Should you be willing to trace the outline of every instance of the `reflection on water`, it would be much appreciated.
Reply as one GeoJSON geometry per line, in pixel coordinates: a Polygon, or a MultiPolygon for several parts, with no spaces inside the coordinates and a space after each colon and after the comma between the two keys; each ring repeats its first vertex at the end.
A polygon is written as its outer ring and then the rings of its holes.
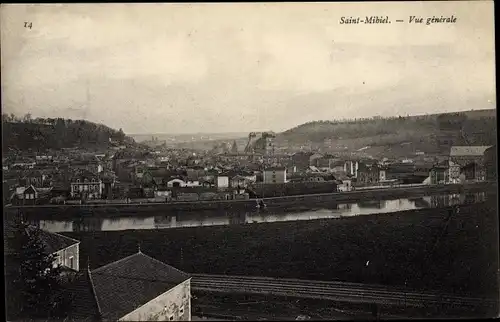
{"type": "Polygon", "coordinates": [[[33,223],[46,230],[54,232],[89,231],[115,231],[133,229],[162,229],[186,227],[229,225],[283,221],[311,220],[313,219],[334,218],[392,212],[415,209],[442,207],[461,204],[475,203],[485,201],[486,197],[484,193],[444,195],[392,200],[373,200],[347,204],[341,204],[325,209],[317,209],[302,211],[275,211],[233,212],[212,211],[190,212],[173,212],[165,215],[128,217],[100,218],[83,216],[73,220],[39,220],[33,223]]]}

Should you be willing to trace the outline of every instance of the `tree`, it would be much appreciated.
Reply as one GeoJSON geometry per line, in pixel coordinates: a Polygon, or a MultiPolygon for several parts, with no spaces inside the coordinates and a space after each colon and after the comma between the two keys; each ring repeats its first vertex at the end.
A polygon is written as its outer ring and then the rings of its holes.
{"type": "Polygon", "coordinates": [[[11,246],[15,249],[11,264],[19,268],[13,273],[12,284],[13,287],[9,295],[15,303],[15,314],[22,319],[30,318],[35,319],[55,319],[65,317],[66,310],[68,303],[63,295],[61,275],[61,268],[58,264],[55,268],[53,264],[56,257],[52,254],[47,254],[45,247],[40,237],[40,230],[29,227],[26,223],[18,222],[14,225],[15,231],[14,237],[11,246]]]}
{"type": "Polygon", "coordinates": [[[238,147],[235,140],[234,142],[233,140],[233,144],[231,150],[232,153],[237,153],[238,151],[238,147]]]}
{"type": "Polygon", "coordinates": [[[32,114],[28,113],[24,115],[23,121],[26,123],[30,123],[32,119],[31,115],[32,114]]]}

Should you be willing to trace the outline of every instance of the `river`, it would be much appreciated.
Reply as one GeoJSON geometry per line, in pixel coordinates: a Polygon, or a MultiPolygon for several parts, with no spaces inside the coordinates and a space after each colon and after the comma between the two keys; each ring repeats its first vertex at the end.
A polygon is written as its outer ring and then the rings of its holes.
{"type": "Polygon", "coordinates": [[[53,219],[47,220],[43,219],[31,220],[31,223],[45,230],[53,232],[112,231],[165,229],[187,227],[246,224],[282,221],[293,221],[319,219],[335,218],[393,212],[407,210],[427,208],[434,208],[454,205],[475,203],[485,201],[487,195],[483,192],[470,194],[437,195],[424,197],[387,200],[372,200],[361,202],[340,204],[326,208],[285,210],[287,211],[257,210],[251,212],[209,211],[186,211],[148,216],[135,216],[93,217],[82,217],[70,219],[53,219]]]}

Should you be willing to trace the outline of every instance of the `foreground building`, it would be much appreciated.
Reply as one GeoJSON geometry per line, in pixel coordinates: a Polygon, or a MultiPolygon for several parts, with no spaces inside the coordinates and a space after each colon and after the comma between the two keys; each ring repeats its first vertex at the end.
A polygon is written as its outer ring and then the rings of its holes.
{"type": "Polygon", "coordinates": [[[87,269],[80,274],[68,288],[68,295],[73,298],[71,310],[68,318],[76,320],[105,321],[191,321],[191,310],[190,277],[186,273],[144,254],[139,249],[137,253],[94,270],[87,269]]]}
{"type": "MultiPolygon", "coordinates": [[[[46,253],[56,255],[53,266],[60,265],[65,268],[64,272],[75,272],[79,271],[79,249],[80,241],[59,234],[46,231],[33,226],[28,226],[25,231],[28,235],[36,232],[44,246],[46,253]]],[[[10,264],[15,265],[10,259],[17,246],[13,244],[15,236],[15,228],[11,221],[5,220],[4,239],[4,252],[6,259],[6,265],[10,267],[10,264]]]]}

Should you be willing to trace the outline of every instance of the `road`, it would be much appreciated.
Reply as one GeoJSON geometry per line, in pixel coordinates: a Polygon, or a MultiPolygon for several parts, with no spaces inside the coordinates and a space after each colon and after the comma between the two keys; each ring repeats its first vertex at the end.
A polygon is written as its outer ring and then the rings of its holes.
{"type": "Polygon", "coordinates": [[[408,307],[420,307],[441,305],[465,308],[472,308],[496,305],[496,301],[489,299],[457,296],[445,294],[427,293],[380,285],[372,285],[342,282],[317,281],[260,277],[213,275],[204,275],[197,274],[192,275],[191,286],[194,291],[200,291],[226,293],[267,294],[305,298],[339,301],[344,302],[389,305],[408,307]]]}

